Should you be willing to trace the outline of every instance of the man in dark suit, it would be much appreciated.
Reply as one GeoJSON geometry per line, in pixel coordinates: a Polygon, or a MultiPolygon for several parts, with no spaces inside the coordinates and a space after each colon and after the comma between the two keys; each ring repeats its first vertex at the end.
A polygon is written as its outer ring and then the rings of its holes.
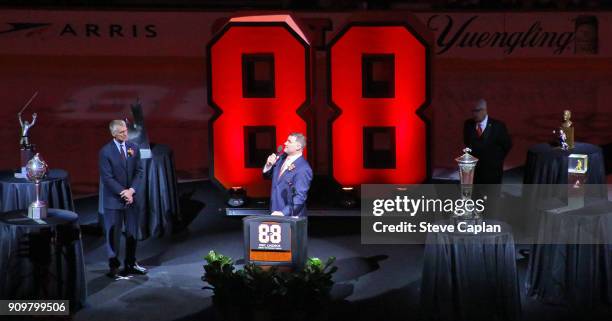
{"type": "Polygon", "coordinates": [[[271,154],[268,158],[263,171],[264,178],[272,178],[271,197],[271,214],[278,216],[306,216],[306,203],[308,191],[312,180],[312,169],[302,155],[302,152],[306,145],[306,140],[303,134],[299,133],[291,133],[284,144],[284,151],[283,155],[271,154]]]}
{"type": "Polygon", "coordinates": [[[146,274],[147,270],[136,263],[136,255],[138,224],[138,209],[136,205],[135,192],[140,185],[143,175],[143,170],[140,159],[140,155],[138,146],[127,141],[128,133],[126,123],[121,120],[114,120],[108,125],[113,139],[102,148],[99,153],[99,167],[103,190],[104,224],[107,252],[110,270],[108,276],[114,278],[118,275],[120,266],[119,255],[119,248],[123,222],[126,222],[126,250],[123,275],[134,274],[146,274]]]}
{"type": "Polygon", "coordinates": [[[487,104],[484,99],[480,99],[476,104],[472,110],[473,118],[465,121],[463,130],[464,144],[472,150],[471,154],[479,159],[475,170],[474,181],[475,184],[501,184],[502,182],[504,160],[512,146],[511,139],[504,123],[498,120],[488,117],[487,110],[487,104]]]}

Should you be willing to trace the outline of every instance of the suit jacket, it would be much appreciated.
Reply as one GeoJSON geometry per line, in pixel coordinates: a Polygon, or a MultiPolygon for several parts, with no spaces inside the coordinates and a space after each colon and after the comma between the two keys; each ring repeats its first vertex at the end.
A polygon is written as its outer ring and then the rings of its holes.
{"type": "Polygon", "coordinates": [[[306,216],[306,204],[307,196],[313,176],[312,170],[307,161],[301,156],[292,163],[296,166],[291,170],[286,170],[279,178],[279,174],[287,155],[285,153],[275,164],[271,169],[263,173],[264,177],[272,179],[271,196],[271,211],[281,211],[286,216],[306,216]]]}
{"type": "Polygon", "coordinates": [[[475,171],[474,183],[479,184],[501,184],[503,173],[503,163],[505,158],[512,147],[512,143],[506,127],[504,123],[490,117],[488,119],[487,126],[479,138],[476,129],[476,122],[472,119],[466,120],[464,124],[463,134],[464,140],[464,144],[472,150],[471,154],[479,159],[475,171]]]}
{"type": "MultiPolygon", "coordinates": [[[[126,146],[127,160],[123,159],[118,148],[112,139],[110,142],[103,146],[99,153],[99,165],[100,175],[104,191],[103,194],[103,205],[105,209],[125,209],[125,203],[119,194],[124,190],[130,188],[139,189],[143,176],[143,170],[140,158],[140,154],[138,146],[130,142],[126,142],[126,146]],[[131,148],[134,152],[132,157],[127,152],[131,148]]],[[[134,204],[138,201],[134,197],[134,204]]]]}

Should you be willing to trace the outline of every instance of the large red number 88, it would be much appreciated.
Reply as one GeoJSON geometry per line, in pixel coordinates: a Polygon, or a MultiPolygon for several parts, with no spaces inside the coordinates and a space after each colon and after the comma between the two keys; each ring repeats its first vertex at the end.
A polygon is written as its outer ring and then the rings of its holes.
{"type": "MultiPolygon", "coordinates": [[[[259,22],[253,22],[248,19],[232,19],[209,45],[210,103],[216,110],[216,114],[213,118],[212,143],[213,150],[212,177],[225,187],[245,186],[250,196],[267,196],[269,192],[269,182],[262,179],[262,168],[265,162],[265,156],[275,150],[275,146],[283,143],[291,131],[306,133],[306,123],[297,112],[308,104],[309,74],[308,70],[309,58],[309,46],[306,42],[302,33],[288,16],[271,16],[270,21],[261,22],[262,17],[253,17],[259,22]],[[249,142],[245,137],[250,128],[254,128],[254,135],[266,135],[269,141],[272,136],[276,141],[259,146],[246,146],[249,142]],[[259,154],[254,157],[258,162],[249,163],[245,150],[252,148],[259,154]],[[253,83],[251,87],[245,85],[249,80],[253,83]]],[[[256,145],[265,138],[258,140],[253,136],[256,145]]]]}
{"type": "Polygon", "coordinates": [[[329,96],[331,103],[339,112],[332,126],[333,177],[343,185],[354,185],[370,183],[394,183],[403,184],[423,182],[427,176],[427,165],[426,124],[419,114],[419,109],[427,103],[427,45],[404,25],[393,25],[351,24],[339,33],[329,45],[328,58],[331,83],[329,96]]]}

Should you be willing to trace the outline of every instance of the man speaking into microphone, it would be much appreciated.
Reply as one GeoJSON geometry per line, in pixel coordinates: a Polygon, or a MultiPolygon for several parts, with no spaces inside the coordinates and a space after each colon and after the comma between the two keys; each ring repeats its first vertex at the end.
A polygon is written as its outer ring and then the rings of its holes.
{"type": "Polygon", "coordinates": [[[306,201],[313,175],[311,167],[302,155],[303,150],[306,146],[306,139],[304,135],[300,133],[290,133],[284,145],[284,149],[277,154],[271,154],[268,158],[263,170],[263,174],[265,178],[272,178],[271,197],[271,214],[277,216],[306,216],[306,201]]]}

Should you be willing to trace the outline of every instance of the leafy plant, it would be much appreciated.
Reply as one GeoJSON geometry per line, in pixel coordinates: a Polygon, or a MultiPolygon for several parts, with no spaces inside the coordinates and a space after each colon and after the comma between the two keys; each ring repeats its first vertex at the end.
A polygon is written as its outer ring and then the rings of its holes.
{"type": "Polygon", "coordinates": [[[251,304],[256,306],[263,305],[277,301],[278,298],[286,294],[286,288],[284,284],[284,281],[276,268],[265,270],[258,266],[252,263],[251,263],[244,266],[244,279],[251,304]]]}
{"type": "Polygon", "coordinates": [[[292,272],[281,272],[276,268],[264,269],[252,263],[245,265],[243,270],[236,270],[233,259],[211,250],[205,258],[207,262],[204,266],[205,274],[201,279],[211,285],[204,288],[214,290],[213,303],[224,312],[240,310],[243,316],[248,315],[253,315],[254,311],[266,311],[270,314],[302,316],[325,309],[326,304],[330,302],[330,293],[334,283],[331,276],[337,271],[337,267],[333,265],[336,257],[330,257],[324,264],[319,258],[309,258],[303,269],[292,272]]]}
{"type": "Polygon", "coordinates": [[[334,283],[332,279],[333,273],[337,272],[337,267],[332,265],[335,261],[335,257],[331,257],[324,263],[318,258],[309,258],[306,263],[304,269],[293,274],[288,281],[288,292],[292,293],[289,297],[292,306],[299,309],[307,310],[311,307],[315,307],[327,303],[330,299],[330,293],[334,283]]]}
{"type": "Polygon", "coordinates": [[[230,257],[220,254],[213,250],[212,249],[205,258],[207,264],[204,265],[205,274],[202,276],[202,280],[208,283],[211,287],[203,287],[206,289],[212,289],[214,292],[214,300],[218,303],[224,303],[219,301],[223,301],[227,298],[239,296],[245,292],[241,290],[244,288],[244,281],[242,276],[243,272],[241,271],[235,271],[234,261],[230,257]]]}

